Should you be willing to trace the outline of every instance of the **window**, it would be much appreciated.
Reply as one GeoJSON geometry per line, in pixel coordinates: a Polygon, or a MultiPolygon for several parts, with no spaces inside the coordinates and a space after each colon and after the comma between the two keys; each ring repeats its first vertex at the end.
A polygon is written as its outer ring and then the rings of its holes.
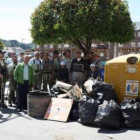
{"type": "Polygon", "coordinates": [[[135,42],[131,42],[131,46],[134,47],[136,47],[136,43],[135,42]]]}
{"type": "Polygon", "coordinates": [[[64,44],[64,48],[69,48],[69,44],[64,44]]]}
{"type": "Polygon", "coordinates": [[[53,45],[50,45],[50,48],[53,49],[53,45]]]}
{"type": "Polygon", "coordinates": [[[53,53],[48,54],[51,56],[53,56],[53,53]]]}
{"type": "Polygon", "coordinates": [[[48,45],[44,45],[44,49],[45,47],[47,50],[48,45]]]}
{"type": "Polygon", "coordinates": [[[91,47],[95,48],[93,47],[97,47],[97,44],[92,43],[91,46],[91,47]]]}
{"type": "Polygon", "coordinates": [[[123,47],[123,44],[120,44],[119,42],[118,47],[123,47]]]}
{"type": "Polygon", "coordinates": [[[140,42],[138,42],[137,45],[137,47],[140,47],[140,42]]]}
{"type": "Polygon", "coordinates": [[[104,53],[100,53],[100,56],[103,57],[104,55],[104,53]]]}
{"type": "Polygon", "coordinates": [[[140,31],[138,32],[137,33],[137,37],[140,37],[140,31]]]}
{"type": "Polygon", "coordinates": [[[60,43],[58,46],[59,49],[63,47],[62,46],[60,43]]]}

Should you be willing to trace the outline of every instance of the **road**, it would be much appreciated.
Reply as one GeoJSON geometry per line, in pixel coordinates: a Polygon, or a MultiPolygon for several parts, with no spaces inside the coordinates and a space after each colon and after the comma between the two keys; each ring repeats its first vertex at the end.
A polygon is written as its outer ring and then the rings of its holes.
{"type": "Polygon", "coordinates": [[[47,140],[45,139],[52,140],[107,140],[111,139],[118,140],[127,140],[140,139],[140,129],[131,130],[125,129],[121,129],[116,131],[114,130],[109,130],[96,127],[84,126],[77,122],[72,121],[68,121],[67,123],[52,121],[32,118],[28,116],[26,111],[18,113],[15,107],[11,107],[4,109],[0,109],[0,140],[47,140]]]}

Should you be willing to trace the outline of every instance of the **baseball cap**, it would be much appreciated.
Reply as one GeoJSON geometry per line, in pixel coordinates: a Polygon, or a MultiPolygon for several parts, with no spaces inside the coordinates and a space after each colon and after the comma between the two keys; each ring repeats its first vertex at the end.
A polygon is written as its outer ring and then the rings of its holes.
{"type": "Polygon", "coordinates": [[[95,67],[95,64],[91,63],[93,64],[90,64],[90,67],[95,67]]]}
{"type": "Polygon", "coordinates": [[[60,65],[61,63],[61,65],[65,65],[65,61],[61,61],[60,65]]]}

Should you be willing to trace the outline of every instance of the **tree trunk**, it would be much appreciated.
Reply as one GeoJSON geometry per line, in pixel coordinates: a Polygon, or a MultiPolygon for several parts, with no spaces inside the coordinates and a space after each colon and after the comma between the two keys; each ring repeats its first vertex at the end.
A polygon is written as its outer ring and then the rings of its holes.
{"type": "Polygon", "coordinates": [[[91,53],[91,49],[92,39],[88,37],[86,39],[86,48],[87,52],[91,53]]]}

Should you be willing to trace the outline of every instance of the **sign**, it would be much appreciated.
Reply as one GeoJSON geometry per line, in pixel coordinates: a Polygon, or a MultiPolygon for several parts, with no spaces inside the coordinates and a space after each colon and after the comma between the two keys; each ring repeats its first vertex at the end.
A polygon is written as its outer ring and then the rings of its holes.
{"type": "Polygon", "coordinates": [[[52,98],[48,108],[44,117],[44,119],[46,119],[58,121],[66,122],[68,118],[70,111],[72,107],[73,101],[72,99],[68,99],[56,98],[52,98]]]}
{"type": "Polygon", "coordinates": [[[126,90],[125,91],[126,95],[137,96],[138,96],[138,95],[139,81],[130,80],[126,80],[126,90]]]}

